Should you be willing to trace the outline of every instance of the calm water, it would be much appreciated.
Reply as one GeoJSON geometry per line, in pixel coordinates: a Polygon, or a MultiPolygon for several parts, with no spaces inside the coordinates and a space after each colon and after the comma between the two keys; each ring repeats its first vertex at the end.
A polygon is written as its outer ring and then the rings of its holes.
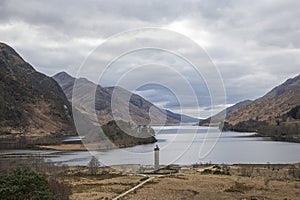
{"type": "Polygon", "coordinates": [[[235,163],[295,163],[300,162],[300,144],[294,143],[272,141],[265,138],[253,137],[244,137],[254,134],[250,133],[224,132],[220,135],[216,128],[189,126],[171,126],[167,127],[155,127],[158,142],[155,144],[142,145],[133,147],[99,152],[85,152],[81,151],[71,152],[49,151],[39,151],[19,150],[1,151],[1,153],[8,152],[12,152],[22,154],[36,153],[45,154],[54,162],[70,165],[86,165],[94,154],[100,161],[104,165],[131,164],[142,164],[147,165],[153,163],[153,148],[157,143],[160,148],[160,160],[161,164],[174,164],[187,165],[201,162],[224,163],[230,164],[235,163]]]}

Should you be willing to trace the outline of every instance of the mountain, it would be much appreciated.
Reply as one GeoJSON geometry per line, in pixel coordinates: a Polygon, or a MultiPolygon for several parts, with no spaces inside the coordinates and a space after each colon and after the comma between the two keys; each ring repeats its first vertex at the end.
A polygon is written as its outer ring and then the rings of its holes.
{"type": "Polygon", "coordinates": [[[226,118],[224,126],[224,130],[245,131],[251,131],[256,132],[263,136],[268,136],[278,140],[300,142],[300,122],[299,118],[300,96],[300,75],[296,76],[296,77],[289,79],[282,84],[274,88],[269,92],[251,103],[231,112],[226,118]]]}
{"type": "Polygon", "coordinates": [[[195,123],[199,122],[199,119],[198,118],[194,118],[186,115],[182,115],[180,114],[174,113],[168,110],[165,110],[166,114],[171,117],[178,120],[179,121],[180,121],[184,123],[195,123]]]}
{"type": "Polygon", "coordinates": [[[250,120],[250,119],[254,120],[263,121],[274,121],[280,116],[284,115],[294,107],[300,104],[300,74],[299,76],[289,79],[282,84],[276,87],[262,97],[245,106],[242,107],[234,111],[227,116],[226,121],[231,124],[234,125],[240,122],[250,120]]]}
{"type": "Polygon", "coordinates": [[[226,115],[226,116],[230,114],[234,111],[240,108],[250,104],[251,103],[253,102],[250,100],[243,100],[245,101],[238,102],[238,103],[223,110],[223,111],[216,115],[214,116],[222,116],[222,112],[223,114],[225,111],[226,115]]]}
{"type": "Polygon", "coordinates": [[[199,126],[212,124],[217,124],[223,121],[225,117],[232,113],[234,111],[249,104],[253,102],[250,100],[246,100],[238,103],[225,109],[213,116],[203,120],[199,122],[199,126]]]}
{"type": "Polygon", "coordinates": [[[261,98],[259,99],[267,99],[274,98],[278,97],[283,94],[290,91],[299,92],[300,82],[300,75],[297,76],[289,79],[282,84],[274,88],[269,92],[261,98]]]}
{"type": "MultiPolygon", "coordinates": [[[[46,137],[70,134],[74,134],[75,132],[72,117],[71,106],[64,93],[60,87],[54,79],[36,71],[30,64],[26,62],[18,55],[14,49],[3,43],[0,43],[0,126],[1,144],[8,140],[12,139],[13,143],[22,137],[24,143],[24,138],[26,139],[26,143],[33,143],[37,142],[44,143],[39,139],[42,137],[46,137]]],[[[49,140],[43,142],[51,142],[49,140]]]]}
{"type": "Polygon", "coordinates": [[[83,113],[86,112],[86,108],[81,107],[80,105],[90,105],[86,107],[94,106],[95,108],[98,120],[102,125],[107,123],[113,119],[118,120],[128,121],[128,116],[126,116],[127,109],[129,104],[129,113],[134,123],[143,125],[150,124],[150,119],[152,119],[151,124],[161,124],[166,121],[167,124],[175,124],[180,122],[179,119],[167,114],[162,110],[140,96],[133,93],[120,87],[102,87],[84,78],[77,79],[64,72],[62,72],[57,74],[53,77],[59,84],[65,93],[69,101],[71,102],[73,97],[72,91],[73,92],[74,83],[76,80],[77,93],[75,98],[76,102],[80,102],[76,108],[79,112],[83,113]],[[111,101],[113,96],[115,97],[114,100],[118,103],[114,104],[115,108],[118,112],[115,112],[113,117],[111,106],[111,101]],[[95,105],[93,105],[92,99],[87,91],[95,91],[95,105]],[[129,103],[127,97],[129,97],[129,103]]]}

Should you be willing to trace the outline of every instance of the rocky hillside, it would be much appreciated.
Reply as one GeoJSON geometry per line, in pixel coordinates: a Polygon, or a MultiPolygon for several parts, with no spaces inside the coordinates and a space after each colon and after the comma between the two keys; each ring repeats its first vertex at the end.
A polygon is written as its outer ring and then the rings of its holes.
{"type": "MultiPolygon", "coordinates": [[[[120,120],[129,121],[125,114],[128,104],[126,97],[130,96],[129,105],[129,110],[130,116],[135,123],[143,125],[150,124],[150,114],[152,119],[151,124],[160,124],[166,120],[166,124],[173,124],[181,122],[178,119],[171,116],[165,114],[165,112],[140,96],[132,93],[122,88],[118,87],[102,87],[84,78],[78,78],[76,84],[79,91],[75,100],[87,105],[92,103],[87,91],[96,90],[95,99],[95,106],[99,122],[103,125],[107,123],[112,120],[120,120]],[[111,101],[113,93],[115,93],[116,101],[118,102],[116,105],[116,109],[118,112],[114,113],[114,118],[113,118],[111,106],[111,101]]],[[[75,80],[75,78],[64,72],[62,72],[57,74],[53,77],[60,85],[65,93],[70,102],[72,100],[72,92],[75,80]]],[[[86,109],[80,108],[82,107],[77,107],[78,111],[82,113],[86,112],[86,109]]]]}
{"type": "Polygon", "coordinates": [[[299,117],[300,99],[300,75],[290,79],[273,89],[262,97],[247,105],[243,106],[229,114],[226,119],[223,130],[243,131],[252,132],[257,132],[259,135],[271,137],[276,140],[300,142],[300,121],[299,117]]]}
{"type": "Polygon", "coordinates": [[[242,107],[249,105],[249,104],[253,102],[250,100],[246,100],[238,103],[225,109],[213,116],[203,120],[199,122],[200,127],[201,126],[205,126],[211,124],[211,125],[215,124],[219,125],[218,124],[223,121],[225,117],[229,115],[236,110],[237,110],[242,107]]]}
{"type": "Polygon", "coordinates": [[[275,121],[279,117],[285,114],[293,108],[298,105],[300,105],[300,74],[298,77],[292,78],[288,80],[282,84],[276,87],[262,97],[249,104],[238,109],[229,114],[226,119],[226,122],[233,125],[243,121],[253,120],[262,121],[275,121]]]}
{"type": "Polygon", "coordinates": [[[17,137],[21,135],[28,137],[34,136],[39,137],[47,136],[51,135],[55,136],[75,133],[72,119],[71,106],[62,90],[54,79],[36,71],[31,65],[26,62],[10,47],[4,43],[0,43],[0,132],[2,140],[6,137],[17,137]]]}

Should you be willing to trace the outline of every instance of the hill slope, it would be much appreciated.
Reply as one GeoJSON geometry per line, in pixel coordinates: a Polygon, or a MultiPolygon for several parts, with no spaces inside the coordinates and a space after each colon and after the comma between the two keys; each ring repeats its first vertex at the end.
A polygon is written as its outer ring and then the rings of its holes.
{"type": "Polygon", "coordinates": [[[267,94],[251,103],[236,110],[227,116],[226,121],[231,124],[234,125],[240,122],[245,121],[252,119],[252,120],[265,121],[273,121],[280,116],[284,115],[294,107],[300,104],[300,75],[296,77],[288,80],[282,84],[276,87],[269,92],[267,94]]]}
{"type": "Polygon", "coordinates": [[[166,114],[171,117],[180,121],[184,123],[195,123],[199,122],[199,119],[198,118],[194,118],[186,115],[174,113],[168,110],[165,110],[166,114]]]}
{"type": "Polygon", "coordinates": [[[52,78],[38,72],[29,64],[22,59],[13,49],[4,43],[0,43],[0,135],[1,133],[2,143],[5,138],[12,136],[17,137],[21,135],[26,135],[27,137],[36,136],[37,138],[45,136],[54,135],[75,134],[72,118],[71,106],[61,88],[52,78]]]}
{"type": "Polygon", "coordinates": [[[224,130],[245,131],[254,131],[263,136],[269,136],[277,140],[300,142],[300,121],[298,117],[300,101],[300,74],[296,77],[289,79],[282,84],[276,87],[262,97],[249,104],[238,109],[229,114],[226,119],[224,130]]]}
{"type": "Polygon", "coordinates": [[[213,116],[203,120],[199,122],[199,125],[202,126],[202,125],[217,124],[221,123],[224,119],[224,118],[230,114],[234,111],[249,104],[253,102],[250,100],[246,100],[238,103],[225,109],[213,116]]]}
{"type": "MultiPolygon", "coordinates": [[[[117,103],[116,107],[117,113],[114,114],[115,120],[119,120],[128,121],[127,117],[123,114],[127,112],[124,110],[128,107],[126,97],[130,96],[129,105],[129,110],[130,116],[135,123],[144,125],[150,123],[150,119],[149,112],[151,115],[151,124],[160,124],[166,120],[166,124],[173,124],[181,122],[178,119],[171,116],[165,114],[165,112],[140,96],[130,92],[129,91],[119,87],[102,87],[84,78],[79,78],[76,83],[79,94],[75,99],[83,104],[92,104],[91,100],[86,91],[94,90],[96,87],[95,102],[95,106],[99,122],[103,125],[114,119],[112,113],[111,105],[111,101],[114,91],[117,103]]],[[[76,79],[65,72],[61,72],[52,77],[60,84],[70,102],[72,100],[72,95],[74,83],[76,79]]],[[[81,112],[86,112],[81,108],[76,108],[81,112]]]]}

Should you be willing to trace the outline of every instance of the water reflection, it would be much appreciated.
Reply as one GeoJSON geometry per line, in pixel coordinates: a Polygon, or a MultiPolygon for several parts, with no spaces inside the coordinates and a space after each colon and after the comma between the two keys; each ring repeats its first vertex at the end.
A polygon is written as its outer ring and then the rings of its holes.
{"type": "MultiPolygon", "coordinates": [[[[265,138],[253,137],[248,137],[254,133],[248,133],[226,132],[222,133],[218,141],[213,149],[205,158],[201,159],[199,157],[200,148],[204,141],[207,143],[216,141],[215,136],[206,135],[207,129],[215,129],[207,127],[201,127],[198,129],[194,126],[189,126],[181,128],[174,126],[160,129],[155,136],[158,140],[157,144],[160,146],[160,164],[173,164],[188,165],[201,162],[224,163],[230,164],[235,163],[295,163],[300,162],[300,144],[274,141],[265,138]]],[[[153,149],[156,144],[149,144],[147,145],[141,145],[133,147],[121,149],[116,149],[98,152],[76,151],[63,152],[61,151],[34,150],[12,150],[0,151],[1,154],[10,154],[21,155],[36,154],[47,155],[54,162],[61,164],[65,164],[73,166],[78,165],[86,165],[91,158],[92,154],[97,156],[103,165],[132,164],[139,164],[148,165],[153,164],[153,149]]]]}

